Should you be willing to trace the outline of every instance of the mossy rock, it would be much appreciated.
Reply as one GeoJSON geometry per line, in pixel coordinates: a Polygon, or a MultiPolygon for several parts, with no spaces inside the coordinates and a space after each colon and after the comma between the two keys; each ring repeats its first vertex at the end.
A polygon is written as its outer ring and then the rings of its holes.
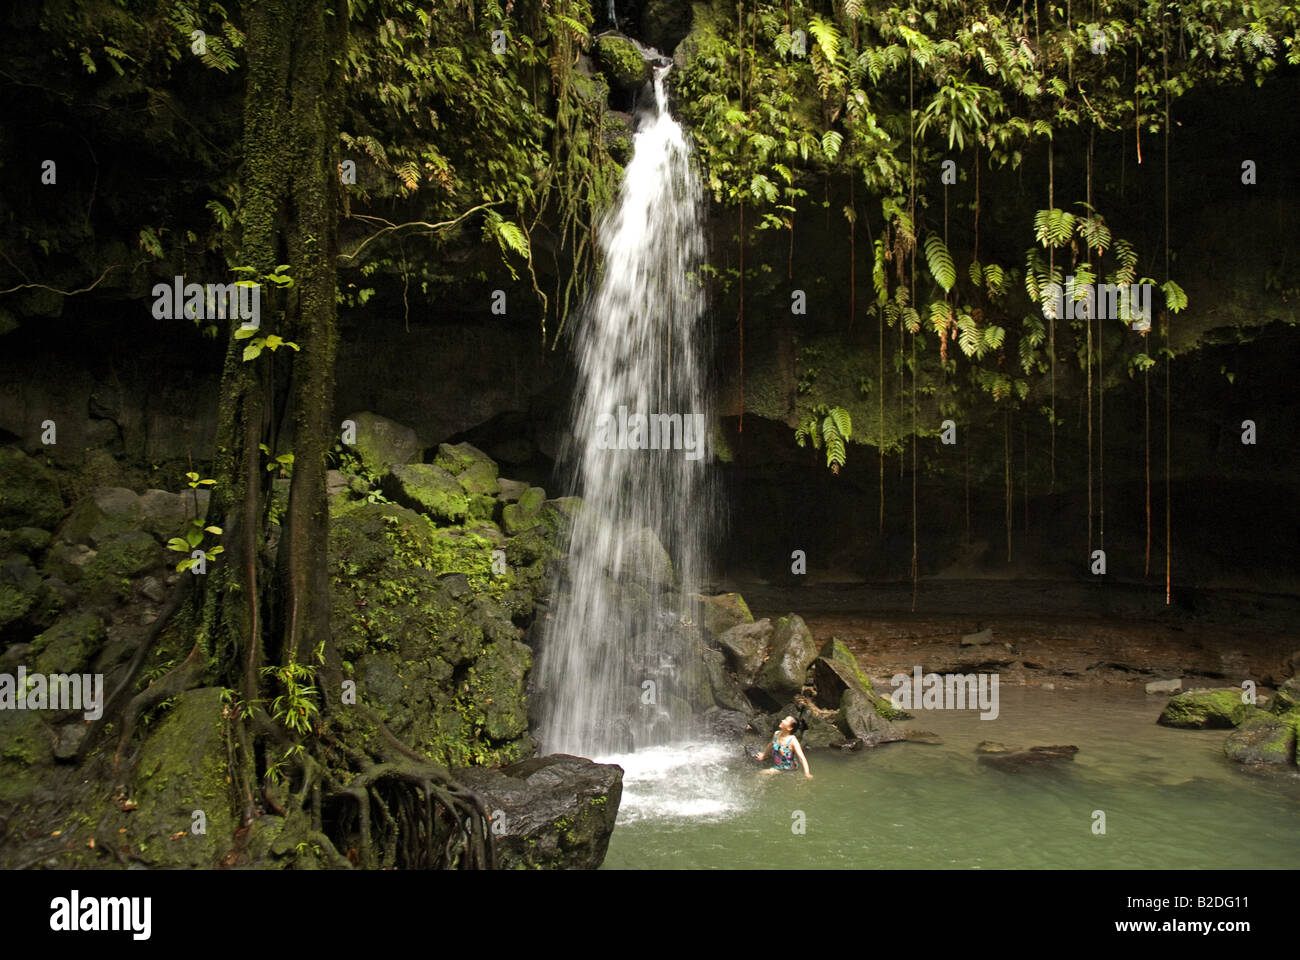
{"type": "Polygon", "coordinates": [[[129,595],[131,578],[163,566],[166,554],[151,535],[142,531],[134,531],[112,537],[105,541],[82,570],[82,588],[92,602],[105,602],[111,600],[125,600],[129,595]]]}
{"type": "Polygon", "coordinates": [[[37,460],[12,447],[0,448],[0,526],[11,528],[28,526],[45,529],[53,529],[62,517],[65,509],[59,490],[57,476],[54,471],[37,460]]]}
{"type": "Polygon", "coordinates": [[[0,801],[15,802],[40,791],[43,779],[49,776],[48,768],[54,764],[53,752],[54,732],[46,723],[42,711],[21,711],[6,709],[0,711],[0,801]]]}
{"type": "Polygon", "coordinates": [[[397,505],[357,502],[332,519],[330,551],[334,582],[331,624],[344,659],[354,664],[358,696],[376,711],[406,743],[443,765],[502,763],[518,759],[527,727],[524,678],[532,652],[517,640],[519,630],[510,619],[517,608],[504,602],[521,580],[513,569],[501,575],[492,569],[495,541],[473,530],[436,528],[428,517],[397,505]]]}
{"type": "Polygon", "coordinates": [[[370,412],[363,412],[351,415],[347,418],[356,424],[355,444],[351,447],[364,470],[374,478],[382,477],[392,466],[408,464],[417,459],[422,449],[414,430],[392,420],[370,412]]]}
{"type": "Polygon", "coordinates": [[[631,117],[627,114],[616,111],[605,111],[602,115],[601,138],[613,161],[625,167],[631,159],[634,141],[634,130],[631,117]]]}
{"type": "Polygon", "coordinates": [[[93,613],[81,612],[64,615],[34,640],[31,651],[35,656],[34,671],[46,674],[82,672],[93,660],[104,644],[106,633],[104,622],[93,613]]]}
{"type": "Polygon", "coordinates": [[[48,530],[32,527],[21,527],[15,530],[0,530],[0,556],[13,552],[30,557],[34,557],[49,547],[52,541],[52,535],[48,530]]]}
{"type": "Polygon", "coordinates": [[[539,487],[531,487],[521,495],[516,503],[506,504],[502,512],[502,525],[507,535],[514,536],[539,523],[542,505],[546,498],[545,490],[539,487]]]}
{"type": "Polygon", "coordinates": [[[1173,696],[1156,722],[1163,725],[1182,728],[1228,729],[1240,725],[1254,707],[1242,701],[1242,691],[1238,688],[1200,689],[1187,691],[1173,696]]]}
{"type": "Polygon", "coordinates": [[[426,464],[392,466],[384,482],[385,495],[403,505],[427,514],[437,520],[449,524],[464,523],[470,516],[470,499],[455,477],[439,466],[426,464]]]}
{"type": "Polygon", "coordinates": [[[531,665],[532,650],[523,643],[510,639],[489,644],[475,662],[473,676],[469,683],[469,694],[472,703],[481,710],[484,718],[483,730],[488,738],[495,741],[515,740],[528,731],[526,692],[526,674],[531,665]]]}
{"type": "MultiPolygon", "coordinates": [[[[107,539],[125,533],[142,530],[145,516],[138,494],[128,488],[116,487],[99,487],[75,506],[59,530],[60,539],[72,543],[83,543],[98,547],[107,539]]],[[[178,535],[181,531],[175,528],[170,535],[178,535]]]]}
{"type": "Polygon", "coordinates": [[[1269,713],[1284,714],[1300,708],[1300,676],[1292,676],[1276,692],[1268,705],[1269,713]]]}
{"type": "Polygon", "coordinates": [[[604,75],[609,81],[612,88],[623,90],[635,90],[650,79],[651,73],[649,66],[634,43],[629,39],[616,35],[605,35],[596,40],[595,53],[604,75]]]}
{"type": "Polygon", "coordinates": [[[222,689],[211,687],[191,690],[179,695],[144,743],[129,797],[138,805],[127,820],[127,840],[147,860],[162,868],[214,869],[228,851],[237,823],[227,765],[227,742],[223,724],[222,689]],[[194,811],[202,811],[206,833],[193,833],[194,811]]]}
{"type": "MultiPolygon", "coordinates": [[[[1230,759],[1246,764],[1294,764],[1296,757],[1296,722],[1291,719],[1292,714],[1277,716],[1252,707],[1244,720],[1228,737],[1224,746],[1225,755],[1230,759]]],[[[1300,711],[1293,715],[1300,721],[1300,711]]]]}
{"type": "Polygon", "coordinates": [[[487,454],[466,442],[458,444],[440,444],[433,463],[456,478],[468,494],[480,494],[495,496],[499,491],[498,466],[487,454]]]}
{"type": "Polygon", "coordinates": [[[697,595],[700,622],[715,638],[738,624],[754,622],[754,618],[742,596],[737,593],[727,593],[714,596],[697,595]]]}
{"type": "MultiPolygon", "coordinates": [[[[862,690],[871,700],[878,715],[888,720],[901,720],[914,719],[912,714],[894,706],[891,699],[876,692],[870,678],[860,669],[857,659],[847,645],[836,637],[832,637],[819,649],[819,657],[834,662],[852,671],[852,676],[856,679],[862,690]]],[[[821,683],[818,687],[821,694],[821,683]]]]}

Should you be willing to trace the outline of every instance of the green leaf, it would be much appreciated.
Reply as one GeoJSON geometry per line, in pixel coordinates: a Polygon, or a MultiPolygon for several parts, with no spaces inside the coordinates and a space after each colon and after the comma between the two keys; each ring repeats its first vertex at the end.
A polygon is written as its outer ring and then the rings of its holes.
{"type": "Polygon", "coordinates": [[[262,351],[262,342],[259,340],[251,343],[245,347],[242,357],[243,361],[249,361],[258,357],[262,351]]]}
{"type": "Polygon", "coordinates": [[[177,552],[189,553],[190,546],[186,540],[178,537],[173,537],[167,542],[167,549],[177,552]]]}
{"type": "Polygon", "coordinates": [[[941,237],[932,233],[927,239],[925,245],[925,253],[930,272],[945,293],[950,292],[956,281],[956,272],[954,263],[948,250],[941,237]]]}

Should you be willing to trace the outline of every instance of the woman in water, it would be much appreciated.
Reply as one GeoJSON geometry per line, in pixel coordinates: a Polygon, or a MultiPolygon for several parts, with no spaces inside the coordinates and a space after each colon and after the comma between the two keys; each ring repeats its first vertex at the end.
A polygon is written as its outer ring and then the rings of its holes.
{"type": "Polygon", "coordinates": [[[807,779],[813,779],[806,759],[798,740],[794,733],[796,722],[794,716],[787,716],[774,733],[771,744],[760,754],[755,755],[759,761],[766,760],[769,754],[773,755],[774,767],[763,771],[768,774],[783,771],[789,771],[797,769],[795,762],[796,755],[803,768],[807,779]]]}

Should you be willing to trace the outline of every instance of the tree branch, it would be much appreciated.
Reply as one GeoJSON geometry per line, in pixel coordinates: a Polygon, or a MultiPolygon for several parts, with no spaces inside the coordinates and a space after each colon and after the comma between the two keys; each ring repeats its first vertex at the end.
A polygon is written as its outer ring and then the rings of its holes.
{"type": "Polygon", "coordinates": [[[433,223],[422,221],[415,221],[399,224],[394,224],[382,218],[355,214],[350,218],[377,222],[387,225],[363,241],[355,250],[348,254],[340,254],[337,261],[341,264],[349,263],[357,258],[364,249],[372,242],[385,234],[410,227],[424,227],[426,232],[433,232],[456,225],[477,211],[503,204],[507,201],[495,201],[481,204],[471,208],[452,220],[433,223]]]}

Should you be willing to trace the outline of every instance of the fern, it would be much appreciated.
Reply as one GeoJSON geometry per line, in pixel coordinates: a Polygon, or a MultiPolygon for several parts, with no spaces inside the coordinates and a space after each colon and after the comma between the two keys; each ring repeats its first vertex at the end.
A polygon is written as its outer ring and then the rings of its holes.
{"type": "Polygon", "coordinates": [[[1179,313],[1188,306],[1188,299],[1184,291],[1174,281],[1168,280],[1160,287],[1165,297],[1166,307],[1170,312],[1179,313]]]}
{"type": "Polygon", "coordinates": [[[833,473],[838,474],[840,467],[845,466],[847,455],[847,443],[853,433],[849,411],[839,407],[829,407],[823,404],[814,408],[794,432],[797,446],[805,447],[810,440],[815,449],[825,449],[827,465],[833,473]]]}
{"type": "Polygon", "coordinates": [[[951,255],[943,241],[937,234],[931,234],[927,239],[925,245],[925,254],[930,271],[935,280],[946,293],[950,292],[956,281],[956,270],[951,255]]]}
{"type": "Polygon", "coordinates": [[[821,142],[822,148],[825,155],[828,160],[835,160],[838,155],[843,139],[842,134],[836,131],[828,130],[823,134],[821,142]]]}

